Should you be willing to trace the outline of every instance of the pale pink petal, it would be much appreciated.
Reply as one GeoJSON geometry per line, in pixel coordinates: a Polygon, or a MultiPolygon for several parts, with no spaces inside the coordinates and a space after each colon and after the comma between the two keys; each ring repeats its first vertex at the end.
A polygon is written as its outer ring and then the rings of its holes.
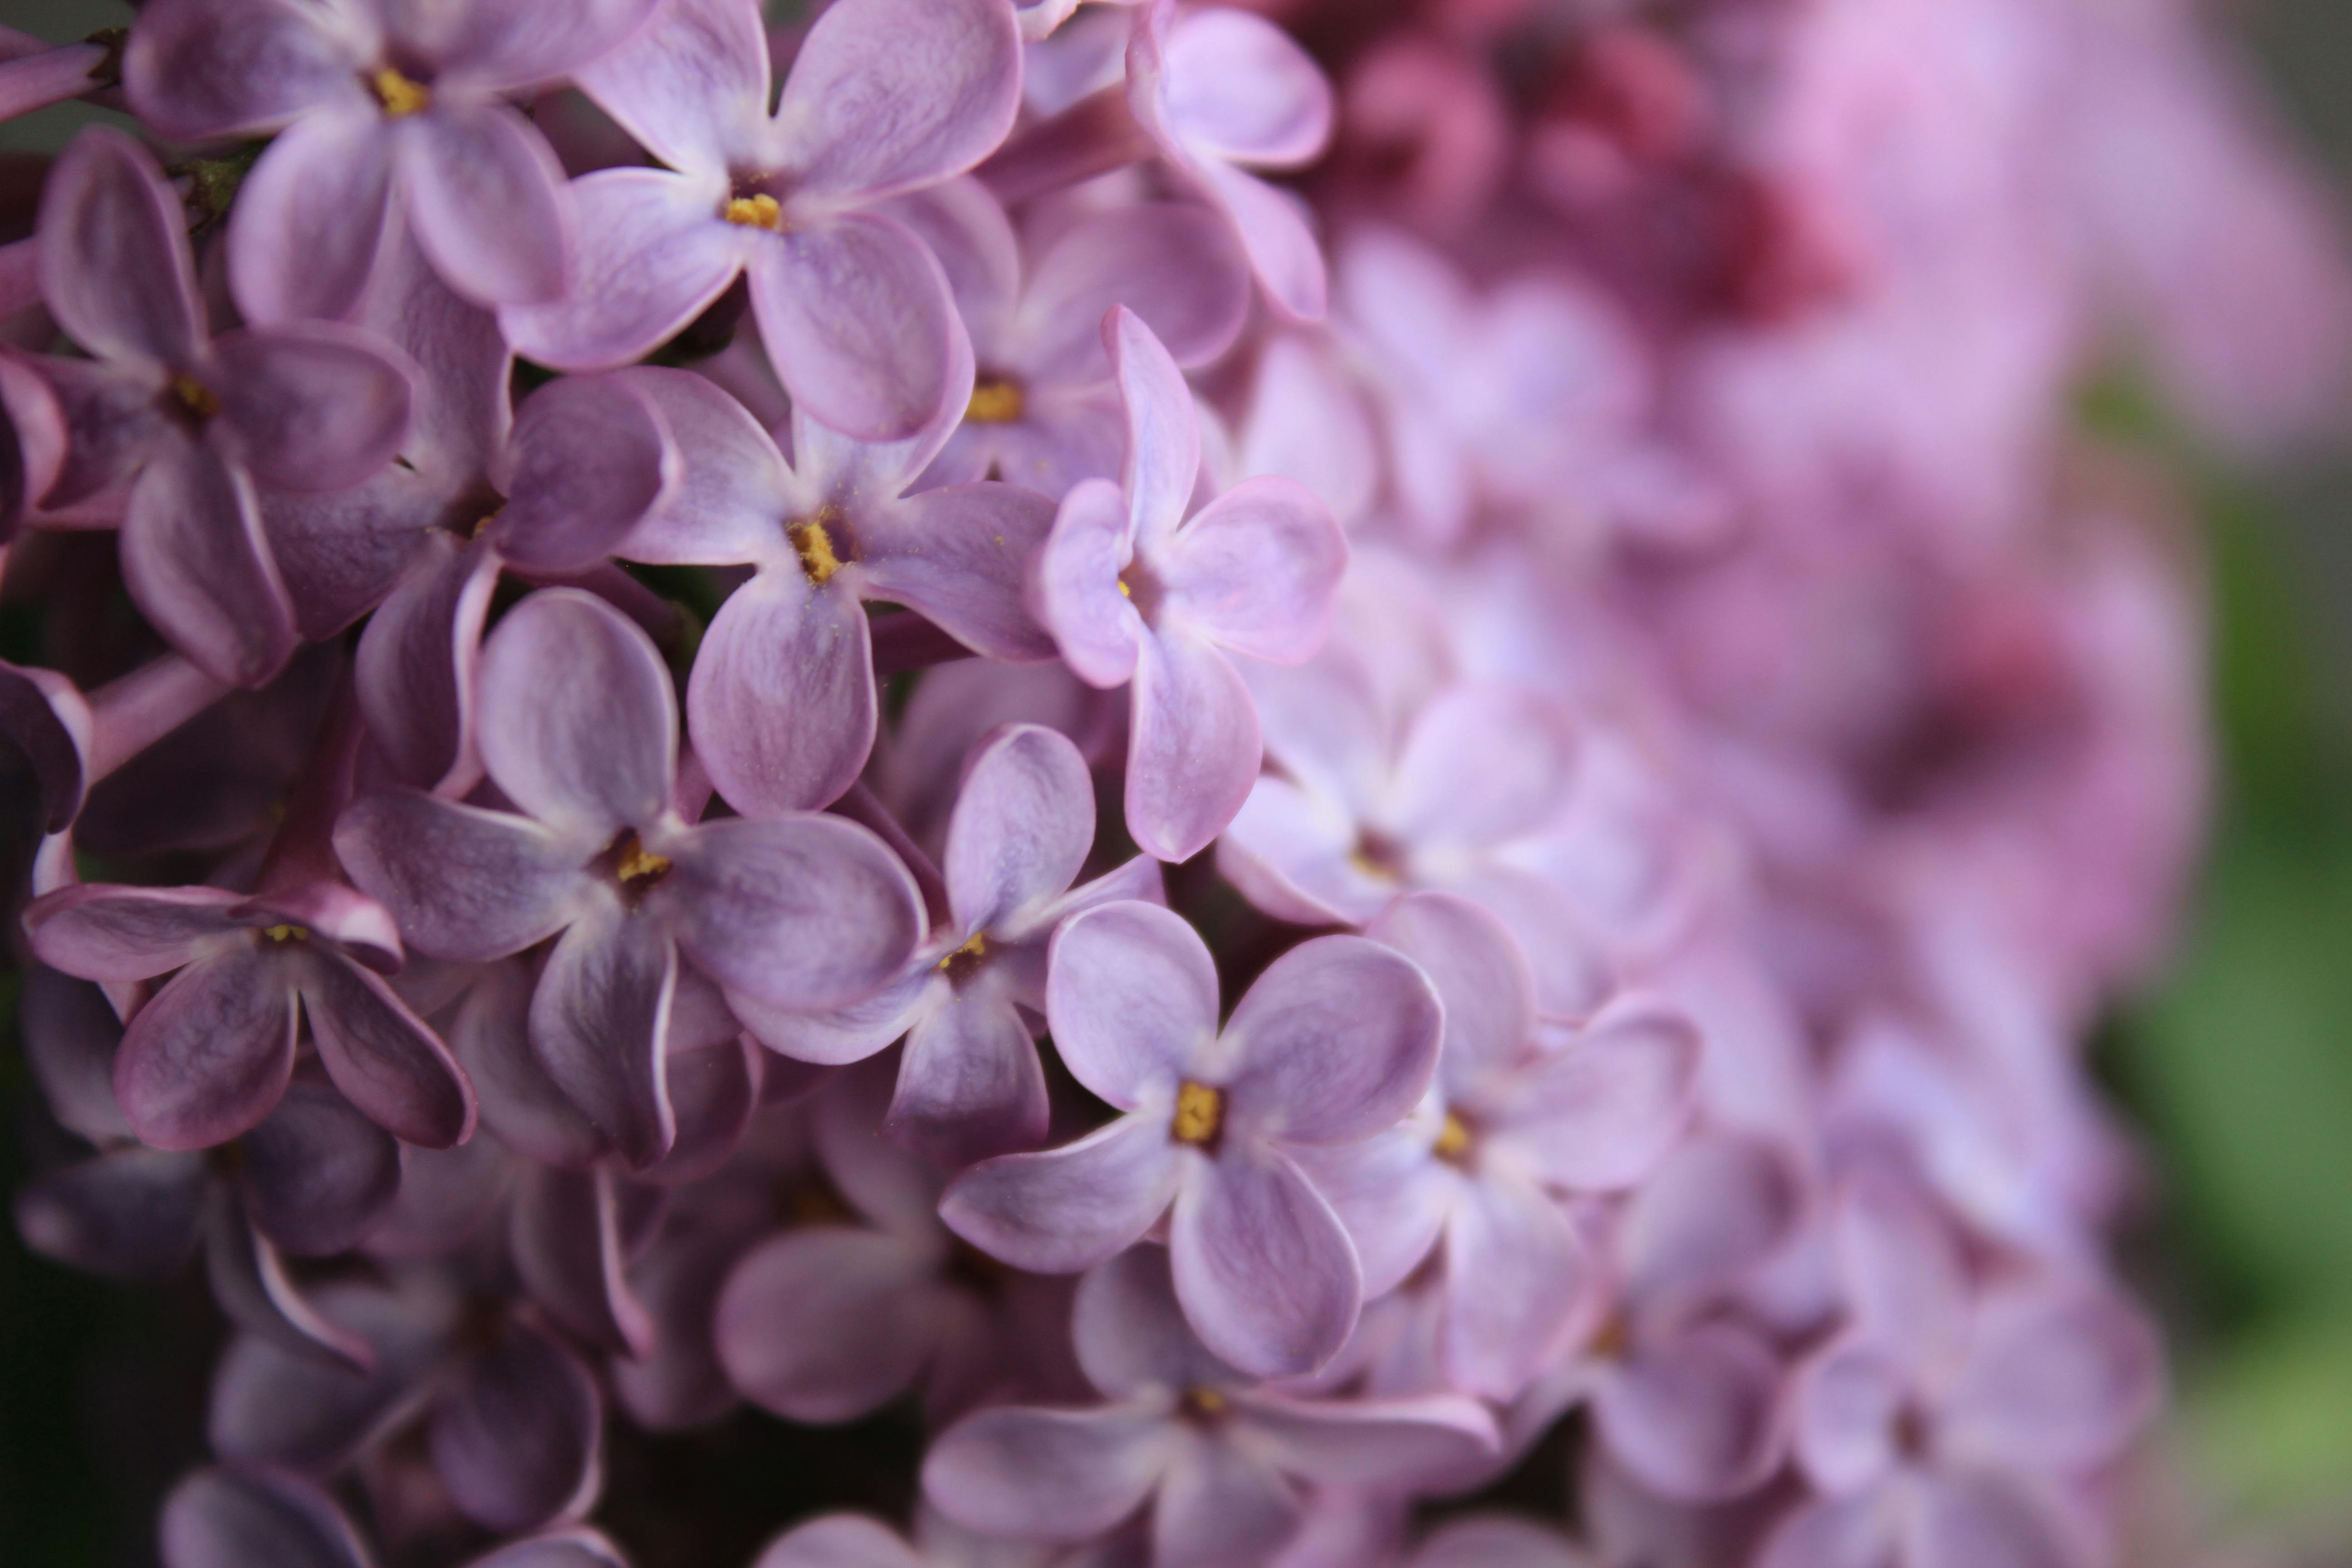
{"type": "Polygon", "coordinates": [[[383,117],[366,103],[344,109],[302,116],[274,140],[241,184],[227,232],[226,253],[232,293],[247,320],[258,323],[344,317],[358,305],[375,267],[383,242],[394,164],[383,117]]]}
{"type": "Polygon", "coordinates": [[[871,441],[894,441],[911,436],[941,415],[957,391],[951,375],[960,355],[969,358],[968,342],[938,262],[909,230],[891,218],[853,210],[778,236],[761,236],[746,257],[753,310],[771,360],[798,409],[843,435],[871,441]]]}
{"type": "Polygon", "coordinates": [[[1119,575],[1131,559],[1133,542],[1127,506],[1118,489],[1106,479],[1088,479],[1075,486],[1063,499],[1049,532],[1031,567],[1030,599],[1037,620],[1053,637],[1075,675],[1104,689],[1125,683],[1135,672],[1143,629],[1139,615],[1122,588],[1119,575]]]}
{"type": "Polygon", "coordinates": [[[1261,1458],[1211,1433],[1181,1428],[1178,1434],[1153,1511],[1151,1561],[1156,1568],[1221,1568],[1226,1564],[1264,1563],[1298,1532],[1302,1509],[1295,1489],[1261,1458]]]}
{"type": "Polygon", "coordinates": [[[814,589],[796,563],[761,571],[728,598],[707,631],[689,678],[686,706],[696,751],[721,795],[740,811],[757,816],[814,808],[836,800],[855,781],[874,744],[877,706],[866,616],[843,584],[814,589]]]}
{"type": "Polygon", "coordinates": [[[1214,963],[1203,941],[1187,921],[1164,908],[1138,901],[1111,903],[1076,916],[1062,926],[1054,937],[1045,1008],[1058,1054],[1081,1084],[1114,1106],[1132,1110],[1151,1095],[1169,1093],[1174,1080],[1203,1058],[1218,1030],[1219,990],[1214,963]]]}
{"type": "Polygon", "coordinates": [[[1850,1334],[1833,1342],[1800,1371],[1792,1390],[1791,1431],[1794,1452],[1807,1477],[1819,1490],[1832,1496],[1849,1496],[1882,1479],[1900,1460],[1898,1426],[1912,1393],[1903,1371],[1881,1351],[1850,1334]]]}
{"type": "Polygon", "coordinates": [[[1347,542],[1328,508],[1304,487],[1285,479],[1267,477],[1245,480],[1210,503],[1175,533],[1153,562],[1168,617],[1178,617],[1227,648],[1272,662],[1296,665],[1319,649],[1329,629],[1333,599],[1349,559],[1347,542]]]}
{"type": "Polygon", "coordinates": [[[1156,1488],[1172,1458],[1177,1432],[1169,1417],[1150,1408],[1110,1406],[1097,1410],[1069,1411],[1007,1407],[982,1412],[960,1423],[934,1441],[922,1468],[923,1488],[929,1501],[955,1522],[989,1534],[1024,1539],[1080,1541],[1108,1531],[1136,1511],[1156,1488]]]}
{"type": "Polygon", "coordinates": [[[571,280],[573,214],[560,165],[543,137],[520,113],[500,102],[476,106],[440,106],[401,129],[399,151],[408,216],[417,243],[442,278],[460,295],[484,307],[548,302],[562,297],[571,280]]]}
{"type": "Polygon", "coordinates": [[[950,826],[942,865],[955,922],[960,931],[982,931],[1021,922],[1071,887],[1091,849],[1094,834],[1092,776],[1076,747],[1059,732],[1037,724],[1010,725],[988,739],[971,756],[950,826]]]}
{"type": "Polygon", "coordinates": [[[111,127],[93,126],[80,133],[58,158],[43,185],[37,225],[38,261],[43,297],[57,322],[79,346],[97,358],[162,369],[184,367],[197,359],[204,340],[203,321],[179,201],[163,182],[152,154],[127,134],[111,127]]]}
{"type": "Polygon", "coordinates": [[[1445,1231],[1446,1312],[1441,1352],[1451,1381],[1463,1392],[1507,1402],[1523,1392],[1579,1310],[1592,1282],[1592,1266],[1573,1226],[1559,1205],[1533,1185],[1500,1174],[1465,1182],[1445,1231]]]}
{"type": "Polygon", "coordinates": [[[1512,1082],[1493,1106],[1496,1130],[1546,1182],[1574,1191],[1608,1191],[1633,1184],[1657,1167],[1688,1124],[1703,1047],[1696,1024],[1683,1010],[1659,997],[1636,994],[1614,1000],[1583,1030],[1512,1082]]]}
{"type": "Polygon", "coordinates": [[[1032,616],[1023,599],[1029,565],[1056,522],[1055,506],[1046,497],[1018,486],[991,480],[924,490],[872,517],[860,531],[860,563],[867,596],[913,608],[967,647],[994,659],[1037,660],[1054,658],[1055,640],[1032,616]]]}
{"type": "Polygon", "coordinates": [[[504,616],[483,649],[479,686],[480,752],[490,776],[519,806],[559,833],[601,847],[623,828],[649,823],[662,811],[671,794],[677,719],[671,678],[648,636],[601,599],[575,588],[541,590],[504,616]]]}
{"type": "Polygon", "coordinates": [[[1213,842],[1240,811],[1258,773],[1263,752],[1255,709],[1247,688],[1224,654],[1190,629],[1173,627],[1141,640],[1136,665],[1125,797],[1129,831],[1140,848],[1171,864],[1188,859],[1213,842]]]}
{"type": "Polygon", "coordinates": [[[1754,1489],[1780,1461],[1783,1448],[1782,1369],[1771,1351],[1753,1331],[1728,1322],[1696,1329],[1661,1343],[1643,1346],[1601,1381],[1593,1396],[1597,1428],[1615,1458],[1646,1486],[1663,1497],[1688,1502],[1721,1500],[1754,1489]]]}
{"type": "Polygon", "coordinates": [[[656,157],[677,169],[698,173],[722,171],[754,152],[763,137],[771,97],[770,56],[760,8],[754,0],[669,0],[656,20],[612,52],[578,68],[574,78],[583,90],[656,157]]]}
{"type": "Polygon", "coordinates": [[[1217,1158],[1190,1162],[1174,1204],[1170,1244],[1175,1285],[1188,1320],[1211,1351],[1237,1368],[1258,1376],[1293,1375],[1316,1370],[1338,1353],[1352,1332],[1361,1300],[1361,1273],[1352,1246],[1332,1208],[1288,1160],[1277,1154],[1230,1146],[1217,1158]]]}
{"type": "Polygon", "coordinates": [[[1328,935],[1307,942],[1274,962],[1236,1005],[1226,1026],[1224,1045],[1235,1065],[1228,1084],[1231,1118],[1254,1135],[1310,1144],[1345,1143],[1371,1136],[1401,1121],[1427,1090],[1435,1070],[1443,1026],[1442,1004],[1427,978],[1409,958],[1362,937],[1328,935]]]}
{"type": "Polygon", "coordinates": [[[1220,159],[1286,167],[1310,161],[1321,152],[1331,132],[1334,111],[1331,89],[1318,67],[1293,37],[1275,23],[1245,11],[1218,8],[1188,13],[1168,28],[1161,52],[1165,110],[1170,127],[1189,147],[1220,159]]]}
{"type": "Polygon", "coordinates": [[[1189,510],[1200,462],[1198,417],[1191,390],[1172,357],[1139,314],[1119,305],[1104,319],[1102,331],[1120,392],[1129,431],[1120,484],[1131,516],[1129,538],[1150,562],[1189,510]]]}
{"type": "Polygon", "coordinates": [[[729,190],[723,176],[699,177],[647,169],[625,168],[598,171],[570,184],[577,233],[572,287],[562,299],[544,305],[508,305],[499,310],[499,324],[518,354],[561,370],[606,370],[635,361],[688,325],[730,285],[756,245],[757,230],[726,223],[719,214],[729,190]]]}
{"type": "Polygon", "coordinates": [[[733,1270],[719,1300],[714,1331],[719,1355],[736,1388],[749,1400],[788,1420],[821,1425],[850,1421],[872,1412],[910,1387],[937,1347],[935,1259],[892,1234],[822,1225],[777,1236],[746,1256],[733,1270]]]}
{"type": "Polygon", "coordinates": [[[1073,1273],[1092,1267],[1133,1243],[1159,1218],[1177,1192],[1183,1163],[1162,1118],[1130,1114],[1066,1147],[1038,1152],[1004,1154],[973,1166],[950,1185],[940,1204],[941,1217],[957,1234],[991,1255],[1033,1273],[1073,1273]]]}

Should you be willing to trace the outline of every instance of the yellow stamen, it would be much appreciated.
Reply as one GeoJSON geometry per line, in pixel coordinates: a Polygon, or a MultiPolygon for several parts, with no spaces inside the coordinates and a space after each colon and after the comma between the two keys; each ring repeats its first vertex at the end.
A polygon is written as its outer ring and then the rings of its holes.
{"type": "Polygon", "coordinates": [[[1018,384],[1006,380],[989,380],[976,384],[968,404],[965,419],[971,422],[987,424],[1015,423],[1023,417],[1025,408],[1025,395],[1018,384]]]}
{"type": "Polygon", "coordinates": [[[1457,1115],[1448,1112],[1432,1151],[1441,1159],[1451,1161],[1458,1159],[1468,1151],[1472,1141],[1469,1130],[1457,1115]]]}
{"type": "Polygon", "coordinates": [[[1221,1128],[1223,1099],[1221,1089],[1188,1080],[1180,1085],[1171,1133],[1178,1142],[1194,1145],[1206,1145],[1214,1141],[1221,1128]]]}
{"type": "Polygon", "coordinates": [[[388,117],[400,118],[418,113],[428,108],[432,100],[431,89],[393,68],[385,67],[377,70],[369,79],[370,88],[388,117]]]}
{"type": "Polygon", "coordinates": [[[673,863],[669,858],[646,851],[632,834],[625,840],[615,866],[615,875],[625,886],[660,877],[671,868],[673,863]]]}
{"type": "Polygon", "coordinates": [[[263,934],[266,939],[274,943],[280,943],[306,942],[310,934],[306,928],[292,923],[279,923],[264,928],[263,934]]]}
{"type": "Polygon", "coordinates": [[[822,586],[839,570],[843,563],[836,552],[832,537],[820,515],[792,525],[787,530],[787,535],[798,552],[805,573],[813,584],[822,586]]]}
{"type": "Polygon", "coordinates": [[[499,509],[488,512],[481,516],[472,526],[468,538],[478,538],[497,521],[502,509],[499,509]]]}
{"type": "Polygon", "coordinates": [[[199,419],[208,419],[220,412],[221,404],[217,395],[204,384],[186,375],[176,375],[170,384],[170,392],[185,411],[199,419]]]}
{"type": "Polygon", "coordinates": [[[978,960],[984,955],[986,949],[984,933],[976,933],[962,944],[943,957],[936,966],[939,970],[948,971],[961,960],[978,960]]]}
{"type": "Polygon", "coordinates": [[[1587,1347],[1589,1355],[1595,1359],[1606,1361],[1622,1360],[1632,1346],[1630,1328],[1622,1315],[1612,1315],[1600,1325],[1593,1334],[1587,1347]]]}
{"type": "Polygon", "coordinates": [[[1187,1391],[1182,1403],[1191,1413],[1202,1416],[1213,1418],[1223,1415],[1229,1407],[1229,1400],[1219,1391],[1213,1388],[1201,1387],[1187,1391]]]}
{"type": "Polygon", "coordinates": [[[1129,599],[1132,600],[1132,592],[1127,582],[1123,578],[1117,581],[1118,588],[1122,596],[1129,599]]]}
{"type": "Polygon", "coordinates": [[[759,228],[772,232],[782,232],[784,226],[780,203],[772,195],[763,193],[746,197],[730,198],[723,210],[723,217],[730,224],[759,228]]]}

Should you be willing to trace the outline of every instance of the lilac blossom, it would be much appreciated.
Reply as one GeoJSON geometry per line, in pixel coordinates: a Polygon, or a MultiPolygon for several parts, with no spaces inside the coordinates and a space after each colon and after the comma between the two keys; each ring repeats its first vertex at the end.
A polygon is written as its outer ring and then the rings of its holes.
{"type": "Polygon", "coordinates": [[[164,1568],[369,1568],[371,1556],[352,1524],[329,1495],[310,1483],[267,1470],[207,1468],[185,1476],[164,1500],[158,1529],[159,1554],[164,1568]]]}
{"type": "Polygon", "coordinates": [[[683,327],[744,273],[762,340],[794,403],[834,429],[876,440],[903,439],[925,426],[955,393],[952,370],[963,333],[936,261],[911,232],[877,207],[966,171],[993,149],[1012,125],[1019,81],[1018,32],[1006,0],[849,0],[828,9],[808,28],[772,116],[769,55],[755,0],[673,0],[651,26],[579,76],[589,95],[667,167],[603,170],[574,184],[583,236],[578,285],[562,301],[506,310],[502,323],[520,353],[565,369],[604,369],[636,358],[683,327]]]}
{"type": "Polygon", "coordinates": [[[1347,1224],[1364,1265],[1368,1295],[1399,1285],[1442,1238],[1445,1304],[1440,1353],[1452,1385],[1497,1401],[1514,1399],[1533,1379],[1601,1286],[1584,1240],[1557,1195],[1601,1193],[1633,1187],[1661,1162],[1680,1134],[1689,1110],[1701,1045],[1692,1020],[1660,997],[1622,996],[1573,1034],[1538,1033],[1531,973],[1506,929],[1476,905],[1453,895],[1422,892],[1397,900],[1366,931],[1412,958],[1429,974],[1445,1007],[1444,1044],[1433,1091],[1409,1122],[1356,1146],[1301,1152],[1299,1161],[1347,1224]]]}
{"type": "Polygon", "coordinates": [[[563,1342],[521,1314],[467,1300],[447,1281],[419,1276],[389,1289],[352,1281],[320,1292],[319,1310],[371,1350],[364,1368],[289,1354],[277,1343],[249,1333],[234,1341],[215,1369],[207,1431],[215,1452],[234,1461],[326,1480],[404,1429],[421,1421],[433,1469],[464,1516],[505,1534],[581,1515],[596,1499],[601,1479],[603,1401],[591,1371],[563,1342]]]}
{"type": "Polygon", "coordinates": [[[0,124],[54,103],[110,90],[120,81],[121,34],[95,34],[85,39],[52,47],[12,29],[0,28],[0,124]]]}
{"type": "Polygon", "coordinates": [[[1255,705],[1231,656],[1292,665],[1311,658],[1323,640],[1348,553],[1345,538],[1323,504],[1296,482],[1271,477],[1247,480],[1193,510],[1201,444],[1191,394],[1170,354],[1134,312],[1119,306],[1105,318],[1102,333],[1118,377],[1128,428],[1120,483],[1089,479],[1066,494],[1032,570],[1031,601],[1076,675],[1099,689],[1131,684],[1130,739],[1126,784],[1128,829],[1144,850],[1168,861],[1185,860],[1208,845],[1242,807],[1262,756],[1255,705]]]}
{"type": "Polygon", "coordinates": [[[2089,1560],[2067,1487],[2089,1479],[2121,1455],[2161,1398],[2160,1349],[2143,1318],[2094,1280],[2046,1276],[1973,1280],[1957,1236],[1922,1196],[1901,1182],[1878,1176],[1849,1189],[1839,1215],[1840,1255],[1853,1308],[1847,1326],[1809,1362],[1798,1378],[1794,1427],[1796,1457],[1819,1496],[1783,1521],[1758,1559],[1762,1565],[1930,1564],[1964,1560],[2058,1565],[2089,1560]]]}
{"type": "Polygon", "coordinates": [[[1175,1286],[1196,1331],[1224,1360],[1263,1376],[1307,1372],[1329,1361],[1349,1335],[1361,1301],[1362,1268],[1339,1217],[1299,1167],[1298,1151],[1357,1143],[1396,1124],[1428,1087],[1439,1050],[1440,1005],[1427,978],[1406,958],[1359,937],[1318,938],[1284,955],[1256,981],[1219,1029],[1216,970],[1205,944],[1183,920],[1156,905],[1129,902],[1104,905],[1067,921],[1053,941],[1046,1016],[1065,1066],[1121,1115],[1080,1141],[1049,1152],[1003,1155],[971,1169],[948,1190],[940,1211],[953,1230],[994,1257],[1033,1271],[1068,1272],[1089,1268],[1144,1236],[1166,1214],[1175,1286]]]}
{"type": "Polygon", "coordinates": [[[734,1385],[754,1403],[791,1420],[824,1424],[856,1419],[919,1384],[934,1419],[957,1414],[986,1395],[1025,1391],[1018,1347],[1032,1318],[1051,1300],[1051,1286],[975,1258],[940,1222],[936,1209],[946,1178],[928,1162],[883,1142],[877,1132],[889,1096],[889,1063],[880,1060],[844,1074],[816,1100],[815,1144],[823,1172],[859,1224],[819,1223],[793,1226],[763,1241],[737,1262],[717,1300],[713,1331],[718,1357],[734,1385]]]}
{"type": "Polygon", "coordinates": [[[745,1022],[764,1043],[791,1057],[823,1064],[858,1059],[905,1036],[905,1047],[887,1120],[891,1134],[956,1166],[1013,1149],[1033,1148],[1045,1137],[1049,1109],[1046,1082],[1032,1039],[1045,1007],[1047,945],[1064,921],[1087,909],[1119,900],[1160,900],[1160,863],[1140,855],[1082,885],[1073,885],[1094,844],[1092,777],[1072,742],[1037,725],[1011,725],[982,738],[963,770],[963,786],[947,827],[945,852],[946,913],[894,983],[845,1013],[809,1016],[748,1009],[745,1022]]]}
{"type": "Polygon", "coordinates": [[[668,1152],[678,1132],[661,1054],[681,952],[715,981],[774,1005],[806,1008],[845,1003],[883,983],[904,960],[918,936],[918,896],[903,868],[871,834],[839,819],[801,816],[690,825],[673,809],[677,714],[670,678],[646,636],[600,601],[574,589],[544,590],[508,614],[484,649],[478,692],[484,771],[521,813],[486,809],[402,789],[362,797],[336,828],[336,850],[360,886],[375,889],[415,946],[434,957],[493,960],[557,937],[531,1000],[530,1041],[548,1075],[634,1165],[649,1166],[668,1152]]]}
{"type": "Polygon", "coordinates": [[[328,491],[361,481],[392,458],[409,424],[411,371],[390,344],[358,330],[320,321],[243,329],[215,338],[207,331],[178,201],[145,150],[121,133],[101,127],[84,132],[61,157],[45,188],[38,237],[43,295],[60,326],[92,358],[41,362],[76,439],[43,504],[64,506],[119,493],[124,583],[145,615],[191,661],[227,684],[257,685],[283,666],[294,645],[293,607],[261,528],[256,487],[328,491]]]}
{"type": "MultiPolygon", "coordinates": [[[[824,806],[855,783],[874,744],[878,710],[867,600],[900,604],[963,645],[997,659],[1042,659],[1053,649],[1021,602],[1021,572],[1051,523],[1051,502],[1023,488],[989,479],[908,492],[953,430],[962,407],[952,398],[908,440],[877,445],[834,434],[796,406],[789,431],[790,459],[742,406],[704,379],[684,373],[636,372],[656,398],[685,456],[680,492],[618,544],[626,558],[655,563],[743,563],[755,569],[712,618],[687,688],[687,714],[698,752],[719,793],[740,811],[755,816],[824,806]]],[[[972,374],[969,349],[959,345],[951,380],[960,398],[969,394],[972,374]]]]}
{"type": "Polygon", "coordinates": [[[1249,170],[1295,168],[1318,159],[1330,137],[1334,110],[1330,85],[1312,58],[1273,22],[1237,8],[1203,7],[1179,14],[1172,0],[1153,0],[1139,16],[1127,57],[1129,106],[1137,121],[1164,158],[1227,213],[1273,309],[1292,320],[1317,321],[1326,310],[1328,282],[1321,249],[1298,204],[1249,170]]]}
{"type": "Polygon", "coordinates": [[[179,655],[167,655],[86,694],[58,672],[0,663],[0,726],[27,759],[41,794],[45,831],[60,834],[78,818],[89,788],[226,694],[225,686],[179,655]]]}
{"type": "Polygon", "coordinates": [[[1078,480],[1118,474],[1122,434],[1111,363],[1098,325],[1113,304],[1132,308],[1182,367],[1204,364],[1223,356],[1241,330],[1250,300],[1247,267],[1223,222],[1207,208],[1170,202],[1115,207],[1024,247],[1001,208],[978,182],[959,180],[901,204],[898,214],[923,236],[944,267],[972,341],[978,375],[961,423],[925,478],[929,484],[999,476],[1059,500],[1078,480]]]}
{"type": "Polygon", "coordinates": [[[572,279],[573,217],[554,155],[532,123],[504,100],[572,74],[635,32],[656,8],[656,0],[585,0],[551,14],[509,0],[469,0],[428,10],[376,0],[305,5],[287,0],[163,0],[143,11],[123,58],[125,86],[142,121],[176,142],[270,134],[271,143],[245,183],[228,234],[230,280],[245,316],[257,321],[342,317],[361,298],[387,233],[405,229],[453,289],[482,305],[550,300],[562,295],[572,279]]]}
{"type": "Polygon", "coordinates": [[[1492,1417],[1474,1401],[1453,1394],[1399,1400],[1313,1401],[1258,1387],[1196,1340],[1178,1305],[1165,1253],[1144,1246],[1099,1265],[1080,1286],[1073,1331],[1082,1364],[1106,1402],[1085,1410],[1000,1406],[970,1416],[938,1438],[923,1468],[925,1495],[950,1520],[994,1536],[1076,1542],[1108,1531],[1150,1503],[1153,1562],[1168,1568],[1265,1563],[1299,1528],[1302,1508],[1297,1482],[1361,1486],[1399,1485],[1494,1446],[1492,1417]]]}

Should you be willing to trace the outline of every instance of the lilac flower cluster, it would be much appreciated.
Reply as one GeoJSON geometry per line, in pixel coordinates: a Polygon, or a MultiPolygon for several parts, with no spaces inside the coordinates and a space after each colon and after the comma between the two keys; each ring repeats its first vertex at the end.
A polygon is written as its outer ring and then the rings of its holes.
{"type": "Polygon", "coordinates": [[[1707,0],[1692,5],[840,0],[772,26],[755,0],[150,0],[126,37],[53,47],[0,31],[0,116],[79,95],[129,112],[66,146],[0,256],[0,519],[9,597],[37,604],[42,665],[0,667],[0,704],[37,836],[24,898],[23,1037],[62,1152],[15,1201],[25,1240],[62,1263],[135,1279],[203,1265],[233,1335],[211,1378],[211,1465],[172,1492],[157,1527],[167,1568],[357,1568],[375,1561],[625,1568],[601,1516],[608,1425],[674,1434],[751,1405],[814,1426],[916,1407],[928,1437],[912,1517],[786,1519],[758,1568],[1731,1566],[1770,1568],[2089,1568],[2113,1545],[2112,1481],[2162,1395],[2157,1336],[2108,1270],[2104,1237],[2138,1183],[2081,1060],[2100,1006],[2158,957],[2203,805],[2195,580],[2161,483],[2075,428],[2073,395],[2129,353],[2218,439],[2278,441],[2321,408],[2352,327],[2352,283],[2305,183],[2174,0],[1707,0]],[[1577,1523],[1428,1511],[1531,1464],[1573,1465],[1577,1523]]]}

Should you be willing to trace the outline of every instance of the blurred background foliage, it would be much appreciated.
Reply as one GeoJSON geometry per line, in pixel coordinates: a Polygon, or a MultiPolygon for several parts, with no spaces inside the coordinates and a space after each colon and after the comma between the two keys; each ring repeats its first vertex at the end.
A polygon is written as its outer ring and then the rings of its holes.
{"type": "MultiPolygon", "coordinates": [[[[2156,1181],[2156,1201],[2129,1247],[2130,1267],[2168,1318],[2179,1391],[2162,1514],[2193,1516],[2212,1551],[2184,1561],[2272,1565],[2352,1563],[2352,418],[2334,454],[2259,476],[2227,468],[2178,437],[2130,395],[2086,398],[2085,419],[2102,434],[2149,448],[2191,475],[2209,542],[2220,791],[2209,860],[2173,965],[2152,991],[2122,1007],[2100,1040],[2101,1070],[2141,1133],[2156,1181]]],[[[41,1565],[149,1562],[153,1500],[200,1448],[205,1345],[218,1332],[198,1280],[165,1292],[114,1288],[31,1259],[0,1225],[0,1562],[41,1565]]],[[[2352,6],[2340,0],[2275,0],[2232,10],[2288,116],[2352,192],[2352,6]]],[[[754,1489],[793,1472],[863,1491],[807,1444],[722,1430],[690,1468],[754,1489]]],[[[22,1058],[0,1052],[0,1189],[12,1190],[46,1150],[22,1058]]],[[[9,0],[7,24],[58,39],[131,18],[110,0],[9,0]]],[[[0,129],[0,152],[56,145],[94,111],[69,105],[0,129]]],[[[14,1016],[12,977],[0,979],[0,1016],[14,1016]]]]}

